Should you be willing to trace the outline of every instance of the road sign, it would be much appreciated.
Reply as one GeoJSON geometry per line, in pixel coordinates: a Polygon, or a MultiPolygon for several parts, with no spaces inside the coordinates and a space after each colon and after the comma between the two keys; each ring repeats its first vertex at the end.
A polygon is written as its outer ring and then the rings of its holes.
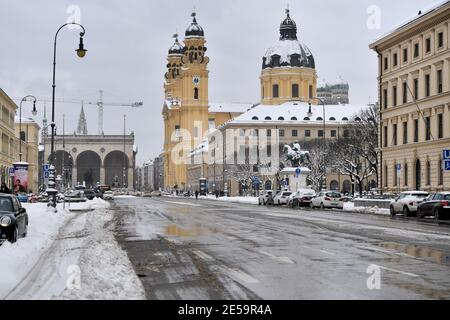
{"type": "Polygon", "coordinates": [[[450,160],[444,160],[444,170],[446,171],[450,171],[450,160]]]}
{"type": "Polygon", "coordinates": [[[9,168],[9,173],[10,177],[14,177],[15,173],[14,168],[9,168]]]}
{"type": "Polygon", "coordinates": [[[397,164],[396,167],[397,172],[400,172],[402,167],[401,164],[397,164]]]}
{"type": "Polygon", "coordinates": [[[48,179],[49,177],[49,171],[44,171],[44,179],[48,179]]]}
{"type": "Polygon", "coordinates": [[[443,159],[446,160],[450,160],[450,150],[443,150],[443,159]]]}
{"type": "Polygon", "coordinates": [[[49,170],[49,164],[44,164],[43,166],[43,170],[44,172],[48,172],[49,170]]]}
{"type": "Polygon", "coordinates": [[[295,172],[297,178],[298,177],[299,177],[301,173],[301,169],[299,168],[297,168],[295,172]]]}

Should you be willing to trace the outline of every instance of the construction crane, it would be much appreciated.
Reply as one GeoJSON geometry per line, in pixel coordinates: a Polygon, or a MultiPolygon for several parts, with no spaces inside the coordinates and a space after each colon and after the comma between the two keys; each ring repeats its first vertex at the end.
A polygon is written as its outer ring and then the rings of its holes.
{"type": "Polygon", "coordinates": [[[104,107],[107,106],[112,106],[129,107],[133,107],[135,108],[143,106],[143,102],[125,103],[117,103],[109,102],[107,103],[103,102],[103,90],[99,90],[99,98],[98,102],[94,103],[90,102],[87,103],[92,105],[94,104],[98,106],[98,125],[99,135],[103,135],[104,134],[103,129],[103,121],[104,107]]]}
{"type": "MultiPolygon", "coordinates": [[[[96,105],[98,108],[98,131],[99,135],[104,135],[103,126],[103,121],[104,107],[107,106],[130,107],[137,108],[143,106],[143,102],[124,103],[110,102],[103,102],[103,90],[99,90],[99,100],[96,102],[86,102],[86,100],[70,99],[57,99],[54,101],[61,103],[78,104],[82,104],[82,103],[90,105],[96,105]]],[[[44,99],[37,99],[38,101],[43,102],[50,102],[52,100],[43,98],[44,99]]],[[[19,100],[18,98],[13,100],[19,100]]]]}

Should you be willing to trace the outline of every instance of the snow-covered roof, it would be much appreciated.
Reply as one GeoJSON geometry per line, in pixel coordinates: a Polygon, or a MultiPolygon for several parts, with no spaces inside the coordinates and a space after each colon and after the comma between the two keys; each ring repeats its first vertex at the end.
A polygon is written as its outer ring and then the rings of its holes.
{"type": "Polygon", "coordinates": [[[277,55],[280,56],[280,66],[286,65],[292,65],[291,60],[291,56],[295,54],[299,55],[299,66],[315,68],[314,59],[311,52],[308,47],[297,40],[291,40],[293,39],[285,40],[284,39],[278,41],[275,45],[269,48],[264,56],[265,62],[265,66],[271,65],[273,55],[277,55]]]}
{"type": "Polygon", "coordinates": [[[417,20],[423,18],[447,5],[450,5],[450,0],[440,0],[430,4],[425,7],[419,11],[417,11],[421,13],[413,16],[405,20],[388,32],[378,37],[372,41],[372,47],[376,43],[383,39],[393,35],[398,32],[409,26],[417,20]]]}
{"type": "MultiPolygon", "coordinates": [[[[37,123],[31,118],[30,118],[22,117],[22,123],[37,123]]],[[[15,116],[15,123],[19,123],[20,122],[20,118],[19,116],[15,116]]]]}
{"type": "Polygon", "coordinates": [[[210,103],[209,108],[209,112],[212,113],[219,113],[223,112],[232,113],[243,113],[247,111],[252,108],[255,104],[247,103],[210,103]]]}
{"type": "MultiPolygon", "coordinates": [[[[322,105],[311,105],[311,116],[308,115],[309,108],[309,104],[304,102],[287,102],[280,105],[261,105],[257,106],[245,113],[228,122],[233,124],[250,123],[252,124],[257,123],[323,123],[323,109],[322,105]]],[[[342,123],[353,119],[357,113],[369,107],[366,105],[357,105],[350,104],[346,105],[325,105],[325,118],[327,123],[342,123]]]]}

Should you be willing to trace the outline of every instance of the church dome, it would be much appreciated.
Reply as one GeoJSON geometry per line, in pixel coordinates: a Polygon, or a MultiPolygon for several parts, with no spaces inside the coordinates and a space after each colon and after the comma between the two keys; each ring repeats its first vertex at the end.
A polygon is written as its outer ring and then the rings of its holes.
{"type": "Polygon", "coordinates": [[[296,67],[315,68],[315,63],[313,55],[307,46],[298,41],[297,34],[297,26],[294,20],[290,18],[289,10],[286,10],[286,18],[282,22],[280,26],[280,40],[273,46],[269,48],[263,58],[263,69],[278,67],[288,67],[286,66],[296,67]]]}
{"type": "Polygon", "coordinates": [[[169,53],[170,55],[175,54],[183,54],[184,47],[179,43],[178,39],[178,35],[176,33],[175,36],[174,34],[175,42],[171,47],[169,50],[169,53]]]}
{"type": "Polygon", "coordinates": [[[188,37],[193,37],[191,36],[200,37],[204,37],[204,31],[202,27],[197,23],[196,18],[196,14],[194,11],[191,16],[193,17],[193,21],[187,29],[185,33],[185,36],[188,37]]]}

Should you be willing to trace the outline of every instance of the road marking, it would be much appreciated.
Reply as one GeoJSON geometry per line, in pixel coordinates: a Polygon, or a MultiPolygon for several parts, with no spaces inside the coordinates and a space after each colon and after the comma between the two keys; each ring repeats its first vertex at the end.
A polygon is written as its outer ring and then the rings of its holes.
{"type": "Polygon", "coordinates": [[[411,277],[419,277],[421,276],[412,273],[406,272],[399,270],[386,267],[378,265],[380,268],[385,270],[390,271],[397,273],[403,274],[411,277]]]}
{"type": "Polygon", "coordinates": [[[186,202],[170,201],[164,200],[166,201],[162,201],[164,202],[174,204],[181,205],[185,205],[195,207],[201,207],[201,205],[197,204],[188,203],[186,202]]]}
{"type": "Polygon", "coordinates": [[[294,260],[293,262],[289,257],[283,256],[285,257],[279,257],[271,254],[262,250],[258,250],[256,251],[271,258],[276,261],[288,264],[294,264],[294,260]]]}
{"type": "Polygon", "coordinates": [[[192,252],[197,256],[206,261],[211,261],[209,262],[215,261],[215,259],[209,255],[199,250],[193,250],[192,252]]]}
{"type": "Polygon", "coordinates": [[[326,251],[327,250],[318,249],[307,246],[302,246],[305,248],[310,250],[317,251],[330,255],[335,255],[334,253],[326,251]]]}
{"type": "Polygon", "coordinates": [[[226,274],[233,278],[237,280],[243,281],[247,283],[259,283],[259,280],[244,272],[240,270],[234,268],[230,268],[225,266],[222,266],[221,269],[223,269],[226,274]]]}

